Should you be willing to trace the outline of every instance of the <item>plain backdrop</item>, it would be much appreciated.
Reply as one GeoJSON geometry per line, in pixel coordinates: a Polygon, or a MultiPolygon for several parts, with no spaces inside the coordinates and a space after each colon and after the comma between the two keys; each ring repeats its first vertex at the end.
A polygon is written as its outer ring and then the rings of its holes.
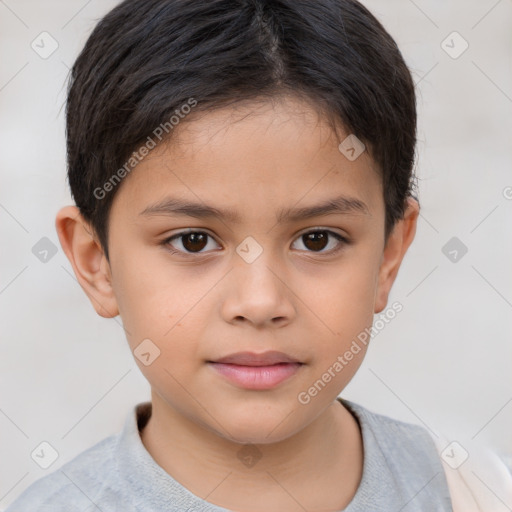
{"type": "MultiPolygon", "coordinates": [[[[511,373],[512,351],[512,140],[512,0],[387,0],[364,0],[364,4],[376,15],[396,40],[417,82],[419,119],[418,174],[421,211],[416,238],[403,263],[389,300],[403,303],[403,310],[374,339],[361,369],[341,395],[379,413],[427,427],[430,431],[460,443],[470,454],[474,444],[489,446],[507,462],[511,458],[512,390],[511,373]],[[457,261],[453,261],[453,247],[456,243],[457,261]]],[[[149,399],[149,386],[136,365],[125,339],[120,317],[108,320],[98,316],[76,280],[71,266],[60,246],[54,226],[55,214],[62,205],[73,204],[66,183],[64,113],[67,73],[98,19],[118,3],[111,0],[0,0],[0,227],[1,231],[0,294],[1,353],[0,358],[0,509],[6,508],[30,483],[58,467],[103,438],[121,429],[126,416],[135,404],[149,399]],[[30,456],[43,440],[51,444],[60,455],[52,466],[43,470],[30,456]],[[30,45],[45,31],[59,44],[57,50],[44,59],[30,45]],[[38,244],[54,244],[56,252],[44,263],[37,255],[38,244]]]]}

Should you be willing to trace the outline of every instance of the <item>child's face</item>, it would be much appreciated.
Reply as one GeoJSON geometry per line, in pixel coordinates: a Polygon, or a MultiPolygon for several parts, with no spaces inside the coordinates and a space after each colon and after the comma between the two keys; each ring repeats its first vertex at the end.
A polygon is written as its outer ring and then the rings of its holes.
{"type": "Polygon", "coordinates": [[[314,397],[308,390],[339,360],[362,331],[372,325],[373,314],[386,306],[387,295],[413,233],[406,240],[400,223],[384,251],[385,210],[381,180],[367,152],[352,162],[337,149],[341,142],[308,106],[290,99],[286,103],[245,111],[224,110],[209,113],[174,129],[179,143],[155,149],[124,180],[111,208],[109,241],[112,296],[124,324],[132,352],[147,338],[152,342],[142,350],[154,356],[153,343],[161,353],[149,366],[135,359],[161,404],[169,410],[222,436],[240,442],[267,443],[283,439],[304,428],[327,408],[351,379],[364,358],[365,346],[347,362],[314,397]],[[252,385],[231,381],[209,362],[240,351],[260,353],[277,350],[302,363],[289,377],[278,383],[256,378],[252,385]],[[233,213],[237,219],[182,214],[143,214],[144,209],[170,198],[233,213]],[[324,204],[341,196],[362,202],[367,210],[331,211],[314,217],[277,219],[280,213],[324,204]],[[189,229],[204,236],[178,237],[164,245],[167,238],[189,229]],[[350,240],[348,244],[336,240],[335,233],[350,240]],[[301,236],[316,230],[317,238],[301,236]]]}

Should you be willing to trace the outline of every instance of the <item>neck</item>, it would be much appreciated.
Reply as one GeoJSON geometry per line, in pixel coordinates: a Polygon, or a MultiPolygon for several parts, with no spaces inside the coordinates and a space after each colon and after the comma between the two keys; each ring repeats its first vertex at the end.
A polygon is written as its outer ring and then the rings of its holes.
{"type": "Polygon", "coordinates": [[[165,403],[157,393],[152,392],[152,415],[140,434],[142,442],[155,461],[178,482],[197,496],[224,508],[247,511],[267,509],[278,509],[283,512],[310,509],[339,510],[345,508],[354,496],[362,476],[363,456],[361,433],[357,422],[350,412],[337,400],[330,405],[312,422],[300,431],[281,441],[267,444],[244,445],[231,441],[185,417],[165,403]]]}

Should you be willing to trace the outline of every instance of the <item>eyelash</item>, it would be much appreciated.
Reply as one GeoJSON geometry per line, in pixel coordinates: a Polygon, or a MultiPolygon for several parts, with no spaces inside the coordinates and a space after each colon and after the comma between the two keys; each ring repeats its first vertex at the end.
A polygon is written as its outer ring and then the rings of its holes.
{"type": "MultiPolygon", "coordinates": [[[[177,233],[169,237],[162,241],[161,245],[165,247],[171,254],[175,254],[186,257],[205,254],[208,252],[190,252],[177,250],[170,246],[170,242],[181,237],[192,234],[204,234],[211,238],[215,238],[205,231],[197,230],[189,230],[177,233]]],[[[326,251],[302,251],[309,253],[323,255],[333,255],[342,250],[345,245],[349,245],[350,241],[345,237],[333,231],[323,228],[317,228],[301,233],[295,240],[299,239],[305,235],[312,233],[325,232],[334,237],[340,243],[337,248],[326,251]]]]}

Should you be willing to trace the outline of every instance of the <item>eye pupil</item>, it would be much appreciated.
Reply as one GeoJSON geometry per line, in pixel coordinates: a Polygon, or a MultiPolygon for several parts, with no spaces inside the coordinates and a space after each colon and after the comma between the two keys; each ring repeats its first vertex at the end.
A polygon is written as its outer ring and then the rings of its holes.
{"type": "Polygon", "coordinates": [[[207,235],[203,233],[189,233],[191,234],[182,235],[182,243],[186,250],[193,252],[196,250],[200,251],[206,246],[207,242],[207,235]]]}
{"type": "Polygon", "coordinates": [[[327,233],[324,231],[316,231],[303,235],[304,245],[309,249],[313,250],[317,250],[319,251],[325,248],[328,240],[327,233]]]}

